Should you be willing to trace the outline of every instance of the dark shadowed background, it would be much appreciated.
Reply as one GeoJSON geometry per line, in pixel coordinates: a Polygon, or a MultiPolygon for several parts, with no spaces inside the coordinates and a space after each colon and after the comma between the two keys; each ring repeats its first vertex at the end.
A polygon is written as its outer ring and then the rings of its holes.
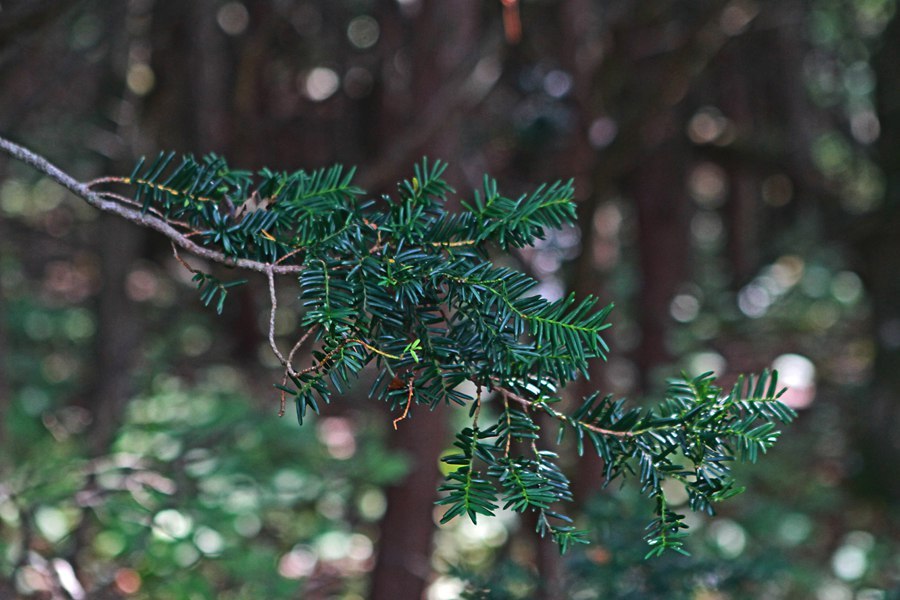
{"type": "MultiPolygon", "coordinates": [[[[94,210],[21,165],[0,158],[0,598],[372,598],[379,600],[665,598],[810,598],[836,600],[900,598],[900,21],[895,0],[417,0],[129,1],[15,0],[0,2],[0,133],[42,153],[80,179],[130,172],[136,158],[166,150],[224,155],[235,167],[294,170],[340,163],[359,166],[357,182],[371,193],[388,193],[423,155],[450,162],[449,179],[464,200],[489,172],[512,197],[550,180],[575,178],[580,224],[512,256],[498,257],[542,280],[541,293],[554,298],[569,290],[615,302],[610,357],[572,395],[599,389],[652,403],[668,376],[714,370],[727,381],[775,363],[801,416],[767,458],[742,473],[749,490],[712,519],[697,515],[688,557],[644,561],[643,527],[652,510],[630,489],[600,490],[599,464],[562,448],[576,487],[579,520],[595,540],[564,557],[508,514],[482,523],[435,526],[439,457],[449,447],[453,410],[439,410],[394,433],[388,410],[364,398],[364,387],[304,426],[277,417],[279,372],[267,348],[265,284],[262,277],[235,291],[221,317],[203,307],[164,239],[94,210]]],[[[278,333],[291,333],[300,303],[285,297],[278,333]]]]}

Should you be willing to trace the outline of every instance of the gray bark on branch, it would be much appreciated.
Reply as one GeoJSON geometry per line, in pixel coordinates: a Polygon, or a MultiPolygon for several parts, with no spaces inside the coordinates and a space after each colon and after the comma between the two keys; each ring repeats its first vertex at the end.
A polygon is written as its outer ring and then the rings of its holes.
{"type": "Polygon", "coordinates": [[[164,219],[124,205],[120,202],[107,198],[102,194],[93,190],[86,184],[78,181],[43,157],[20,145],[0,136],[0,149],[12,157],[29,165],[64,187],[97,209],[117,215],[127,220],[163,234],[178,246],[200,257],[229,266],[263,273],[286,274],[297,273],[303,270],[302,265],[275,265],[247,259],[227,257],[224,253],[198,245],[173,227],[164,219]]]}

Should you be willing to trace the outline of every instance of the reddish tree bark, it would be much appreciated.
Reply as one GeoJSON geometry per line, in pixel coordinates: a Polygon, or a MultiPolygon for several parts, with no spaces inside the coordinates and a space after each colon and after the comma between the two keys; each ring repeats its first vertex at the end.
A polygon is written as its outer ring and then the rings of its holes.
{"type": "MultiPolygon", "coordinates": [[[[8,418],[9,412],[12,406],[11,389],[9,382],[7,372],[8,366],[6,360],[9,355],[7,335],[7,320],[5,302],[5,295],[3,287],[2,277],[0,277],[0,440],[6,439],[8,423],[8,418]]],[[[0,222],[0,235],[5,234],[5,228],[2,222],[0,222]]],[[[8,239],[7,235],[3,235],[4,240],[8,239]]],[[[5,242],[0,242],[1,249],[5,242]]]]}
{"type": "Polygon", "coordinates": [[[92,372],[94,379],[84,400],[93,418],[88,435],[88,443],[92,454],[99,455],[107,452],[123,419],[128,402],[132,395],[133,370],[140,342],[143,338],[143,322],[138,305],[126,295],[126,279],[135,260],[139,255],[145,235],[143,230],[112,215],[103,215],[100,228],[103,233],[98,249],[101,262],[101,279],[103,283],[99,296],[98,323],[95,345],[96,364],[92,372]]]}
{"type": "Polygon", "coordinates": [[[653,368],[670,360],[670,354],[666,345],[667,335],[671,320],[669,310],[670,301],[686,275],[686,265],[690,241],[688,230],[688,201],[684,186],[684,157],[687,149],[676,139],[672,139],[652,149],[630,176],[630,194],[637,208],[638,238],[640,257],[640,295],[638,303],[638,317],[641,329],[641,343],[636,359],[646,390],[653,368]]]}
{"type": "Polygon", "coordinates": [[[883,45],[873,61],[878,80],[877,105],[881,131],[878,147],[880,165],[886,177],[885,206],[877,215],[870,218],[856,233],[855,245],[861,259],[861,272],[871,299],[872,338],[875,343],[875,356],[871,389],[862,404],[855,402],[847,413],[854,424],[854,446],[863,460],[855,477],[858,487],[864,492],[892,503],[900,500],[900,479],[887,473],[884,466],[895,464],[900,458],[900,439],[897,434],[900,429],[900,298],[900,178],[900,95],[897,90],[900,82],[896,68],[896,58],[900,49],[900,17],[895,16],[886,30],[883,45]]]}
{"type": "MultiPolygon", "coordinates": [[[[444,102],[445,83],[459,76],[460,66],[466,67],[476,49],[476,32],[479,24],[480,2],[467,0],[452,3],[426,2],[411,27],[413,52],[409,86],[405,92],[388,86],[381,90],[380,108],[376,124],[380,129],[379,138],[383,153],[396,157],[385,161],[379,160],[370,181],[377,185],[395,181],[409,171],[410,163],[423,155],[448,161],[452,168],[445,176],[456,188],[462,183],[459,121],[466,107],[464,103],[444,102]],[[422,107],[413,117],[412,105],[422,107]]],[[[432,574],[430,559],[435,525],[432,517],[437,486],[440,480],[437,466],[440,454],[448,442],[447,413],[452,407],[440,406],[429,414],[424,407],[418,407],[417,419],[400,422],[398,431],[390,433],[392,447],[407,453],[413,460],[411,473],[401,482],[387,491],[388,509],[380,525],[377,560],[372,576],[370,598],[374,600],[420,599],[432,574]]],[[[400,43],[402,26],[393,7],[394,18],[384,23],[394,42],[400,43]]]]}
{"type": "Polygon", "coordinates": [[[370,596],[371,600],[420,599],[432,574],[431,558],[433,533],[435,526],[433,518],[437,496],[436,490],[439,482],[438,457],[445,447],[448,433],[445,406],[428,413],[426,407],[419,407],[414,417],[399,423],[397,432],[391,434],[391,448],[402,452],[411,459],[411,470],[404,480],[387,490],[387,510],[381,522],[377,563],[372,575],[370,596]]]}

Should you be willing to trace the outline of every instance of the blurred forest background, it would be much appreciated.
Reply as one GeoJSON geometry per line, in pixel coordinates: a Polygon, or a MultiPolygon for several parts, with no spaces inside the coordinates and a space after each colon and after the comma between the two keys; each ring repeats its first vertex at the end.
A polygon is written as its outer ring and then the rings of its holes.
{"type": "MultiPolygon", "coordinates": [[[[221,317],[204,308],[164,238],[98,212],[5,156],[0,166],[0,598],[362,599],[813,598],[823,600],[900,599],[900,31],[895,0],[521,0],[304,0],[166,2],[150,0],[10,0],[0,3],[0,132],[42,153],[81,179],[129,172],[137,157],[162,150],[222,154],[236,167],[299,170],[341,163],[359,166],[358,184],[373,193],[388,193],[424,154],[451,163],[450,180],[464,199],[489,171],[509,196],[557,179],[575,178],[581,224],[515,256],[499,257],[536,276],[549,297],[571,290],[614,302],[611,358],[571,394],[598,389],[653,403],[668,376],[714,370],[726,380],[775,363],[801,416],[770,455],[741,474],[749,490],[712,518],[695,516],[690,556],[644,561],[643,528],[652,511],[632,488],[600,490],[597,464],[561,447],[575,482],[580,525],[592,530],[593,543],[565,556],[510,517],[435,527],[438,457],[449,448],[453,410],[439,410],[393,432],[387,410],[357,394],[300,428],[292,418],[278,419],[277,370],[264,339],[267,300],[262,276],[232,294],[221,317]]],[[[284,297],[280,335],[296,325],[297,299],[284,297]]]]}

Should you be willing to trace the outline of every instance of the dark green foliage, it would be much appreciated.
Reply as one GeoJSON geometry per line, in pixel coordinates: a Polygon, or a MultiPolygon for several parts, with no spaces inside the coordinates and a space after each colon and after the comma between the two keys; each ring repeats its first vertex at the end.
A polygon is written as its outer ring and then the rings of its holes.
{"type": "Polygon", "coordinates": [[[246,280],[240,280],[224,283],[217,278],[210,274],[202,272],[196,272],[192,278],[192,281],[196,282],[200,293],[200,298],[204,306],[208,306],[215,301],[215,305],[217,314],[221,314],[223,310],[225,301],[228,293],[228,289],[246,283],[246,280]]]}
{"type": "MultiPolygon", "coordinates": [[[[439,504],[448,505],[443,522],[458,516],[492,516],[498,508],[537,513],[537,532],[553,537],[563,551],[586,538],[558,506],[572,498],[568,480],[558,467],[556,454],[546,449],[535,416],[542,413],[559,422],[558,442],[570,431],[580,454],[587,443],[606,463],[601,477],[607,482],[621,476],[636,475],[642,492],[656,500],[656,515],[646,535],[652,557],[668,549],[682,551],[684,517],[668,509],[662,481],[675,480],[686,487],[692,509],[712,514],[713,504],[739,492],[728,466],[735,459],[754,461],[777,440],[776,422],[788,422],[794,414],[780,402],[774,374],[739,382],[725,395],[709,375],[672,381],[664,402],[652,410],[627,409],[623,401],[594,394],[564,410],[560,392],[571,379],[586,374],[590,359],[605,358],[608,349],[601,335],[611,306],[599,307],[597,298],[548,300],[533,293],[538,281],[522,273],[492,264],[487,253],[490,243],[505,249],[527,246],[543,236],[545,228],[570,225],[576,217],[571,183],[555,183],[514,199],[502,196],[491,178],[458,215],[446,212],[444,204],[451,189],[441,178],[445,164],[425,161],[415,167],[415,176],[399,184],[397,194],[369,200],[351,182],[352,173],[338,167],[312,172],[281,173],[264,170],[256,176],[230,169],[215,155],[198,162],[188,156],[172,170],[173,155],[163,155],[147,168],[138,164],[128,181],[137,187],[136,199],[201,242],[232,257],[297,268],[305,332],[315,343],[312,366],[297,371],[288,360],[282,391],[295,399],[298,420],[345,390],[362,370],[371,365],[377,374],[368,394],[413,419],[415,406],[468,405],[473,422],[456,436],[458,452],[443,459],[456,469],[448,475],[439,504]]],[[[204,274],[197,274],[205,304],[218,296],[220,309],[228,286],[204,274]]]]}

